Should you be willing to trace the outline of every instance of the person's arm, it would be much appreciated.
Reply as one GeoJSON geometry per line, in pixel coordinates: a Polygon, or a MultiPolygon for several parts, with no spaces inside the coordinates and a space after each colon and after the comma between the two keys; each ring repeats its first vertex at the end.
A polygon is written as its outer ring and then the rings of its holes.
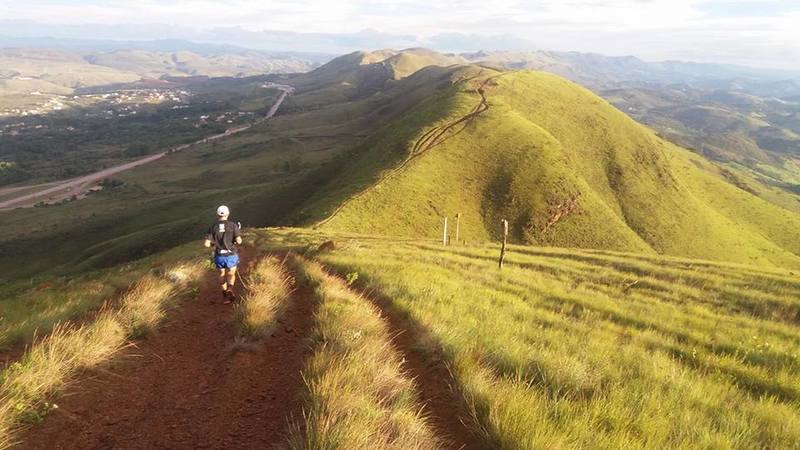
{"type": "Polygon", "coordinates": [[[234,241],[237,245],[241,245],[243,241],[240,232],[241,232],[240,227],[240,223],[236,222],[234,229],[234,241]]]}

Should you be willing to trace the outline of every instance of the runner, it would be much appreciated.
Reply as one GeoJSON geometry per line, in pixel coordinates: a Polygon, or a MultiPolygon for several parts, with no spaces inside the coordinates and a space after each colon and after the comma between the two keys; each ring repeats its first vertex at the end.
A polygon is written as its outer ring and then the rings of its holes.
{"type": "Polygon", "coordinates": [[[235,298],[233,287],[236,281],[236,276],[239,259],[236,246],[242,243],[239,224],[228,220],[230,213],[228,206],[223,205],[217,208],[217,221],[209,229],[204,242],[205,247],[209,248],[213,245],[215,249],[213,259],[214,264],[220,271],[220,281],[224,303],[231,303],[235,298]]]}

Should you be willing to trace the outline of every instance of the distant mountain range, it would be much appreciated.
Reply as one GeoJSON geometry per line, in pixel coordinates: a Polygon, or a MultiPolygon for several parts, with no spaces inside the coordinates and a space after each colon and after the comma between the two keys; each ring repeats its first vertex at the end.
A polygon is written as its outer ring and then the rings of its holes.
{"type": "Polygon", "coordinates": [[[197,42],[180,39],[139,40],[59,38],[47,37],[13,37],[0,34],[0,48],[43,48],[68,50],[83,54],[100,53],[124,50],[139,50],[157,52],[174,52],[187,51],[204,55],[219,55],[241,53],[256,53],[277,58],[288,58],[292,57],[316,63],[324,63],[337,55],[332,53],[263,50],[222,43],[197,42]]]}
{"type": "Polygon", "coordinates": [[[525,51],[534,49],[535,45],[530,41],[509,35],[485,35],[473,33],[453,32],[440,33],[422,38],[412,34],[384,32],[370,29],[347,33],[334,33],[270,30],[251,31],[240,27],[230,26],[202,29],[163,24],[118,24],[112,25],[92,24],[80,25],[23,23],[0,20],[0,34],[11,36],[18,40],[48,37],[81,41],[104,40],[108,41],[181,40],[218,45],[228,45],[268,51],[319,52],[338,55],[362,48],[404,48],[421,46],[450,51],[464,51],[482,49],[498,49],[525,51]]]}
{"type": "Polygon", "coordinates": [[[756,86],[776,90],[781,88],[780,83],[789,82],[794,92],[800,92],[800,72],[782,71],[721,64],[674,61],[648,62],[633,56],[609,56],[591,53],[543,51],[519,52],[480,52],[460,54],[471,61],[498,64],[508,68],[539,70],[554,73],[593,88],[598,87],[602,88],[617,87],[621,83],[627,85],[633,82],[646,83],[688,83],[701,87],[736,87],[749,88],[756,86]],[[769,82],[779,83],[775,86],[769,86],[769,82]]]}
{"type": "Polygon", "coordinates": [[[156,79],[166,76],[181,76],[238,77],[276,73],[288,73],[305,72],[319,65],[315,60],[320,58],[308,56],[301,58],[288,53],[273,54],[252,50],[229,48],[217,48],[201,53],[203,46],[196,46],[193,50],[164,51],[163,48],[177,48],[178,43],[173,42],[166,45],[162,43],[150,43],[148,47],[160,50],[148,50],[136,48],[105,51],[80,51],[76,49],[26,47],[22,48],[0,48],[0,98],[13,96],[24,103],[26,96],[44,94],[70,94],[74,89],[112,84],[133,82],[142,79],[156,79]]]}

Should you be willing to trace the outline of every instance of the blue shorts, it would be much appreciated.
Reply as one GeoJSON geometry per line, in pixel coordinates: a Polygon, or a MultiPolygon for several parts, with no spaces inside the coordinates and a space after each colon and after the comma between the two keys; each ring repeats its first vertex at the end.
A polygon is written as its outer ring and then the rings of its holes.
{"type": "Polygon", "coordinates": [[[238,265],[239,261],[239,256],[236,254],[232,254],[230,255],[215,255],[213,259],[215,266],[219,269],[227,269],[234,268],[238,265]]]}

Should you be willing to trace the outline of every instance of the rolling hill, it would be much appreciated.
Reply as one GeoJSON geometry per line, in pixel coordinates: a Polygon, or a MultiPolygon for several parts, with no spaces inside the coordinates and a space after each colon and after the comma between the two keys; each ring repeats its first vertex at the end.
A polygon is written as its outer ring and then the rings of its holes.
{"type": "Polygon", "coordinates": [[[586,53],[537,51],[533,52],[479,52],[459,55],[471,61],[493,64],[511,69],[541,70],[562,76],[589,88],[637,120],[653,128],[672,142],[729,165],[730,171],[742,169],[773,185],[797,191],[796,177],[800,176],[795,162],[800,152],[800,125],[796,119],[800,111],[800,74],[732,66],[671,61],[647,62],[634,57],[614,57],[586,53]]]}
{"type": "Polygon", "coordinates": [[[291,73],[304,72],[316,67],[318,63],[291,55],[273,55],[268,53],[235,48],[202,53],[191,51],[159,51],[155,49],[139,49],[134,42],[131,48],[108,51],[96,51],[41,48],[0,48],[0,107],[24,107],[40,105],[55,95],[68,95],[74,93],[76,89],[128,83],[170,76],[188,77],[195,76],[224,77],[241,77],[274,73],[291,73]]]}
{"type": "Polygon", "coordinates": [[[513,240],[530,244],[612,249],[796,266],[800,262],[797,230],[800,225],[799,215],[742,190],[695,166],[688,152],[661,139],[591,92],[556,76],[534,72],[501,73],[485,69],[455,67],[421,71],[403,81],[412,85],[422,78],[441,87],[440,91],[380,130],[361,147],[359,155],[347,169],[347,176],[332,181],[305,209],[307,215],[323,220],[323,228],[409,236],[438,236],[443,216],[461,215],[461,237],[471,241],[498,238],[500,218],[510,219],[513,240]],[[488,109],[449,129],[450,125],[480,108],[482,95],[487,98],[488,109]],[[717,196],[712,198],[706,193],[712,188],[698,189],[698,178],[712,185],[717,196]],[[323,210],[334,215],[326,220],[323,210]],[[443,80],[453,82],[441,88],[443,80]]]}
{"type": "Polygon", "coordinates": [[[431,53],[416,50],[404,57],[393,51],[352,53],[305,74],[273,75],[268,79],[297,88],[272,120],[218,143],[209,143],[118,176],[119,187],[89,198],[50,208],[17,211],[0,215],[0,223],[7,232],[0,246],[17,257],[0,264],[8,280],[50,273],[70,273],[120,263],[199,236],[214,204],[226,202],[247,225],[316,225],[325,229],[440,239],[442,218],[461,214],[459,239],[477,243],[499,238],[499,220],[509,219],[513,243],[620,250],[770,265],[798,266],[799,197],[762,181],[746,171],[733,171],[672,145],[584,88],[556,76],[540,72],[503,71],[472,64],[456,64],[449,55],[434,58],[441,65],[428,65],[401,79],[396,74],[413,70],[406,62],[429,63],[431,53]],[[403,60],[403,70],[393,71],[403,60]]]}

